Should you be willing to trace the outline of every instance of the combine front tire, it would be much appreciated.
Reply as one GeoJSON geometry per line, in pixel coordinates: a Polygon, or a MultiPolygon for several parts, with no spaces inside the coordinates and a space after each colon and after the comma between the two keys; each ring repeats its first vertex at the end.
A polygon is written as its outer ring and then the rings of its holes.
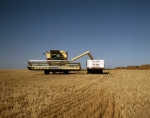
{"type": "Polygon", "coordinates": [[[69,72],[68,71],[64,71],[64,74],[69,74],[69,72]]]}
{"type": "Polygon", "coordinates": [[[49,74],[49,71],[45,70],[44,69],[44,74],[49,74]]]}

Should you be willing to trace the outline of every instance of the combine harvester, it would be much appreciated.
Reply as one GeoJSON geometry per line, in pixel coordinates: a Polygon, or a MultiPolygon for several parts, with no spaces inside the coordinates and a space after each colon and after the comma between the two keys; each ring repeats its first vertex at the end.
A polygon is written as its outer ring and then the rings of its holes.
{"type": "Polygon", "coordinates": [[[50,74],[48,73],[53,72],[54,75],[56,71],[57,72],[63,72],[64,74],[68,74],[70,70],[71,71],[79,71],[81,70],[81,66],[80,62],[78,62],[74,61],[81,57],[87,54],[87,55],[91,58],[87,60],[86,63],[87,70],[87,74],[92,73],[103,73],[104,65],[104,60],[94,60],[94,59],[90,53],[89,51],[83,53],[70,60],[67,60],[68,56],[68,53],[66,51],[58,50],[49,50],[51,51],[46,51],[46,60],[28,60],[27,64],[28,62],[27,68],[30,70],[40,70],[44,71],[44,74],[50,74]]]}

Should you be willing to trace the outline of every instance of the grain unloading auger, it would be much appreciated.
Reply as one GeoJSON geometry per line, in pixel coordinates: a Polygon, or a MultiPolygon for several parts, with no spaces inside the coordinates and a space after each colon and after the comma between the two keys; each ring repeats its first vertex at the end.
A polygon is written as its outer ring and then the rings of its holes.
{"type": "Polygon", "coordinates": [[[73,61],[87,54],[88,55],[90,59],[89,58],[86,62],[87,74],[94,73],[98,73],[102,74],[103,73],[103,69],[105,68],[104,64],[104,60],[95,60],[89,51],[88,51],[70,60],[74,60],[73,61]]]}
{"type": "MultiPolygon", "coordinates": [[[[92,56],[89,51],[86,52],[79,55],[74,58],[70,59],[72,60],[67,60],[68,56],[68,53],[66,51],[58,50],[49,50],[51,51],[46,51],[46,59],[48,60],[30,60],[29,59],[27,68],[30,70],[43,70],[44,72],[44,74],[49,74],[51,72],[55,73],[56,72],[63,72],[64,74],[68,74],[69,71],[79,71],[81,70],[81,66],[80,62],[73,61],[87,54],[90,58],[90,60],[87,60],[87,65],[92,64],[90,63],[94,61],[92,56]]],[[[90,70],[87,66],[88,73],[92,72],[91,69],[90,70]]],[[[92,70],[94,69],[93,67],[92,70]]],[[[96,67],[95,69],[97,69],[96,67]]]]}
{"type": "Polygon", "coordinates": [[[92,55],[91,55],[89,51],[87,51],[71,59],[73,61],[87,54],[90,58],[92,61],[94,59],[92,55]]]}

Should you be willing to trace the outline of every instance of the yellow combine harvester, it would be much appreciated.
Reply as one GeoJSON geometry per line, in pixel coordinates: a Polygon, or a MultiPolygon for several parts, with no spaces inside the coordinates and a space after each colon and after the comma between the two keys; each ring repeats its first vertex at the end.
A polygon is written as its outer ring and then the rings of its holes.
{"type": "Polygon", "coordinates": [[[79,55],[74,58],[70,59],[72,60],[67,60],[68,58],[68,53],[66,51],[60,50],[49,50],[51,51],[46,51],[46,60],[30,60],[29,59],[27,68],[30,70],[43,70],[44,72],[44,74],[50,74],[48,73],[53,72],[55,75],[55,72],[63,72],[64,74],[68,74],[69,71],[79,71],[81,70],[81,66],[80,62],[76,62],[75,60],[87,54],[88,55],[90,59],[89,58],[86,62],[87,71],[87,74],[92,73],[103,73],[104,65],[104,60],[94,60],[94,59],[90,53],[91,52],[87,51],[79,55]]]}
{"type": "Polygon", "coordinates": [[[68,53],[66,51],[60,50],[49,50],[51,51],[46,51],[46,60],[28,60],[28,64],[27,68],[30,70],[43,70],[44,72],[44,74],[49,74],[51,72],[55,73],[56,72],[63,72],[64,74],[68,74],[69,71],[79,71],[81,70],[81,66],[80,62],[77,62],[73,61],[87,54],[89,55],[91,59],[93,59],[92,55],[88,52],[90,51],[88,51],[70,60],[66,60],[68,59],[68,53]]]}

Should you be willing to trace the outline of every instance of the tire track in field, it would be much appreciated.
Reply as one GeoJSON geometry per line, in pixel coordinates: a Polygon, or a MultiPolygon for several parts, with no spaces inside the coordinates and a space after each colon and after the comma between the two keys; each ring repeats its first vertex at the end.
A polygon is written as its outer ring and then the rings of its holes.
{"type": "MultiPolygon", "coordinates": [[[[83,105],[84,107],[78,111],[80,114],[83,111],[82,115],[85,117],[87,116],[88,117],[95,117],[100,118],[98,117],[103,117],[103,116],[106,112],[106,111],[109,107],[113,112],[111,112],[110,116],[112,116],[113,118],[114,114],[113,115],[114,111],[114,107],[113,108],[110,106],[114,106],[114,99],[112,102],[112,99],[109,98],[108,100],[108,93],[107,95],[103,95],[108,92],[104,91],[106,90],[100,89],[99,93],[100,95],[100,96],[96,94],[98,93],[92,93],[92,97],[91,99],[87,99],[89,100],[83,104],[81,104],[81,108],[83,105]],[[97,106],[95,106],[95,102],[97,101],[99,105],[97,106]],[[90,106],[91,102],[93,104],[90,106]],[[108,106],[108,102],[110,103],[108,106]],[[92,108],[91,106],[92,106],[94,107],[92,108]],[[91,107],[90,110],[89,107],[91,107]]],[[[105,81],[111,77],[112,76],[103,76],[103,78],[98,80],[97,82],[101,82],[105,81]]],[[[77,114],[72,114],[73,116],[73,118],[76,117],[80,117],[82,116],[77,116],[77,114]]],[[[71,116],[71,114],[67,115],[70,116],[71,116]]],[[[77,109],[75,110],[77,111],[77,109]]]]}
{"type": "MultiPolygon", "coordinates": [[[[66,115],[63,114],[68,114],[65,116],[76,117],[78,117],[78,114],[80,114],[82,112],[83,115],[84,113],[84,116],[91,117],[103,117],[106,112],[106,111],[108,108],[109,107],[107,103],[108,102],[107,95],[104,100],[104,96],[102,93],[100,97],[99,95],[99,98],[94,99],[96,101],[98,102],[98,105],[93,107],[93,110],[90,109],[90,113],[89,110],[87,107],[84,107],[89,105],[89,102],[86,102],[92,100],[93,98],[97,97],[97,94],[92,92],[95,92],[90,89],[95,86],[97,83],[105,81],[111,77],[115,77],[114,76],[113,74],[106,74],[100,75],[94,74],[91,76],[95,78],[94,79],[98,77],[103,77],[100,79],[101,78],[96,79],[96,81],[89,85],[85,87],[81,87],[83,88],[78,90],[83,91],[89,91],[87,92],[83,92],[81,93],[79,92],[73,95],[72,99],[68,100],[68,97],[63,97],[65,102],[58,101],[58,103],[53,103],[55,104],[54,107],[55,109],[57,106],[57,109],[50,113],[50,112],[45,115],[46,116],[58,117],[62,116],[62,117],[66,115]],[[75,115],[74,110],[77,112],[78,111],[78,113],[76,113],[75,115]],[[79,109],[77,108],[81,108],[82,107],[84,108],[77,110],[79,109]],[[61,106],[59,106],[55,105],[57,104],[61,106]],[[85,114],[84,112],[88,112],[85,114]],[[87,115],[87,114],[89,113],[91,114],[87,115]]],[[[114,116],[114,108],[111,108],[112,113],[111,114],[110,116],[114,116]]],[[[88,76],[87,74],[86,78],[88,76]]],[[[93,104],[95,104],[94,102],[93,104]]],[[[111,100],[110,101],[111,103],[111,100]]]]}
{"type": "MultiPolygon", "coordinates": [[[[60,116],[58,117],[62,116],[63,118],[63,114],[66,112],[70,117],[73,113],[72,108],[73,109],[76,109],[81,106],[85,104],[85,101],[90,101],[90,99],[92,99],[95,95],[93,93],[95,90],[95,86],[101,79],[101,83],[103,80],[104,82],[106,78],[109,78],[109,76],[105,76],[101,78],[98,78],[94,79],[94,82],[90,83],[90,80],[88,80],[89,83],[78,89],[72,93],[68,95],[65,95],[53,101],[54,102],[49,105],[49,106],[44,109],[42,109],[39,115],[41,117],[45,117],[49,116],[53,117],[60,116]],[[72,112],[68,112],[71,111],[72,111],[72,112]]],[[[86,107],[84,110],[86,111],[86,107]]]]}
{"type": "Polygon", "coordinates": [[[97,77],[101,77],[106,78],[115,77],[116,74],[112,73],[108,73],[98,74],[89,74],[81,73],[76,75],[86,75],[84,76],[88,75],[86,76],[90,75],[89,76],[97,77]]]}
{"type": "MultiPolygon", "coordinates": [[[[85,97],[79,97],[79,98],[74,100],[73,98],[71,103],[71,101],[70,101],[65,104],[64,104],[58,109],[57,109],[59,113],[58,117],[59,116],[60,117],[61,115],[62,117],[65,111],[68,115],[66,116],[71,116],[71,114],[75,112],[72,112],[77,108],[81,106],[81,104],[84,104],[84,102],[90,99],[92,99],[93,96],[90,95],[90,97],[87,93],[86,95],[82,95],[85,97]],[[62,109],[63,108],[65,109],[62,109]]],[[[55,116],[57,114],[52,114],[52,116],[55,116]]]]}
{"type": "MultiPolygon", "coordinates": [[[[99,108],[101,107],[99,106],[102,106],[101,104],[104,104],[102,100],[99,104],[99,101],[98,100],[103,98],[104,94],[103,96],[103,93],[101,93],[101,96],[99,96],[95,93],[94,92],[91,98],[92,99],[89,99],[82,104],[80,105],[80,109],[76,109],[76,113],[72,112],[72,114],[67,115],[72,118],[79,117],[81,116],[79,115],[81,115],[88,118],[89,116],[89,118],[95,116],[95,115],[97,111],[100,112],[99,108]]],[[[105,110],[106,108],[104,110],[104,108],[101,110],[101,114],[103,111],[105,114],[105,110]]],[[[106,106],[103,105],[104,106],[102,107],[106,107],[106,106]]]]}
{"type": "Polygon", "coordinates": [[[40,115],[40,116],[44,117],[42,116],[46,116],[44,114],[50,115],[54,115],[53,116],[57,114],[58,110],[60,112],[61,110],[62,112],[61,114],[66,111],[64,109],[63,112],[62,109],[63,107],[66,108],[67,112],[68,111],[70,107],[74,107],[80,105],[81,102],[84,102],[84,100],[90,99],[92,96],[91,97],[92,93],[88,91],[90,91],[90,86],[91,88],[90,84],[89,86],[84,87],[79,90],[76,91],[76,94],[75,92],[67,96],[62,97],[53,101],[53,103],[49,105],[49,107],[42,111],[40,115]],[[50,112],[48,113],[47,113],[49,108],[50,112]]]}
{"type": "Polygon", "coordinates": [[[99,118],[106,117],[106,116],[110,118],[114,118],[115,110],[115,100],[113,95],[109,95],[109,93],[106,94],[105,92],[98,100],[98,105],[95,107],[93,107],[92,112],[89,113],[91,113],[90,116],[90,117],[94,118],[92,117],[96,118],[94,117],[99,118]]]}
{"type": "Polygon", "coordinates": [[[101,91],[101,94],[98,96],[95,94],[92,99],[88,101],[84,104],[82,104],[81,109],[78,110],[77,108],[76,112],[78,112],[78,114],[72,114],[72,116],[70,115],[67,116],[71,117],[70,116],[72,117],[70,118],[81,117],[80,115],[84,116],[86,118],[99,118],[106,117],[113,118],[115,117],[114,113],[115,115],[115,102],[114,95],[110,95],[107,93],[105,92],[107,91],[101,91]]]}

